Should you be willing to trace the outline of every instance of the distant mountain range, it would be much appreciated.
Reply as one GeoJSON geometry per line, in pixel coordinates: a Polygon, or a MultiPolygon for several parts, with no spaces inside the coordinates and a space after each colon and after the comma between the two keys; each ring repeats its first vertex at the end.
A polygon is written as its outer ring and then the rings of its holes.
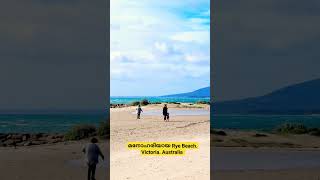
{"type": "Polygon", "coordinates": [[[217,102],[213,103],[212,112],[218,114],[320,114],[320,79],[318,79],[309,81],[289,86],[275,91],[271,93],[267,94],[263,96],[238,100],[231,101],[217,102]]]}
{"type": "Polygon", "coordinates": [[[210,87],[204,87],[206,88],[202,88],[191,92],[185,93],[176,94],[161,96],[162,97],[182,97],[199,98],[209,98],[210,96],[210,87]]]}

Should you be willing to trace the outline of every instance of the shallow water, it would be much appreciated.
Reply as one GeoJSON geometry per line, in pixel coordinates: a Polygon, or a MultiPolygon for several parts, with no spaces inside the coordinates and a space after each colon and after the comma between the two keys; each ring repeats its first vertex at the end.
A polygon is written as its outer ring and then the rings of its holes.
{"type": "MultiPolygon", "coordinates": [[[[168,111],[170,116],[194,116],[205,115],[209,115],[210,113],[210,111],[208,110],[199,109],[189,110],[179,110],[173,109],[175,110],[170,110],[168,111]]],[[[162,111],[163,110],[145,110],[147,111],[143,111],[142,115],[151,116],[163,116],[162,111]]],[[[132,112],[132,114],[135,114],[137,112],[132,112]]]]}

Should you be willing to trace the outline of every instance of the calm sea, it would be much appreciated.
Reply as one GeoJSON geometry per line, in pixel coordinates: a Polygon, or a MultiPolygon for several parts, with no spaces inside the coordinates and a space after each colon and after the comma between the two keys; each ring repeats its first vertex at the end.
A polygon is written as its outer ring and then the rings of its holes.
{"type": "Polygon", "coordinates": [[[60,133],[68,131],[72,127],[79,124],[87,124],[98,125],[102,121],[107,119],[107,115],[95,114],[37,114],[33,115],[29,114],[6,115],[0,114],[0,133],[36,133],[40,132],[45,133],[60,133]]]}
{"type": "Polygon", "coordinates": [[[215,115],[211,114],[211,127],[214,128],[228,129],[247,130],[253,130],[270,131],[276,128],[285,123],[300,123],[305,125],[308,127],[314,127],[320,128],[320,115],[215,115]]]}
{"type": "Polygon", "coordinates": [[[111,97],[110,99],[110,103],[113,104],[129,104],[135,101],[142,101],[140,100],[146,99],[150,102],[164,102],[162,103],[168,102],[172,102],[189,103],[194,103],[199,101],[203,101],[210,102],[210,98],[199,98],[175,97],[111,97]]]}

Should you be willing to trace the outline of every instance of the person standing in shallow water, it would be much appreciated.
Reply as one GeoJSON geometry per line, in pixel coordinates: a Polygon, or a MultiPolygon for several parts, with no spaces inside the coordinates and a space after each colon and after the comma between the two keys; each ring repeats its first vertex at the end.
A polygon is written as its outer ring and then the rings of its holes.
{"type": "Polygon", "coordinates": [[[86,157],[86,159],[88,167],[88,180],[95,180],[95,176],[96,166],[98,164],[99,160],[99,155],[104,161],[104,156],[101,151],[99,147],[96,143],[98,143],[98,141],[96,138],[92,138],[91,141],[91,143],[87,144],[86,147],[83,148],[83,153],[85,153],[86,157]]]}
{"type": "Polygon", "coordinates": [[[142,107],[141,109],[141,105],[138,105],[137,110],[136,108],[137,115],[137,119],[140,119],[141,112],[143,112],[142,107]]]}
{"type": "Polygon", "coordinates": [[[169,118],[167,105],[166,103],[163,108],[163,111],[164,121],[169,121],[169,118]]]}

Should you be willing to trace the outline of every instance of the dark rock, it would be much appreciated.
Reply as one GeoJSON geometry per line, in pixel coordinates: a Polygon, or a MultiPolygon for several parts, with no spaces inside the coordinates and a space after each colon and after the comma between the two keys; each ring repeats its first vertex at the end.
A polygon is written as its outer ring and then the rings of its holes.
{"type": "Polygon", "coordinates": [[[19,140],[17,141],[22,140],[23,136],[24,135],[18,134],[14,134],[16,135],[12,135],[11,138],[12,139],[17,140],[19,140]]]}
{"type": "Polygon", "coordinates": [[[65,136],[64,135],[56,134],[54,135],[50,135],[46,138],[49,139],[61,139],[65,136]]]}
{"type": "Polygon", "coordinates": [[[7,135],[5,134],[0,134],[0,141],[4,139],[6,139],[7,135]]]}
{"type": "Polygon", "coordinates": [[[226,132],[222,131],[211,130],[211,134],[222,136],[226,136],[228,134],[226,132]]]}
{"type": "Polygon", "coordinates": [[[29,141],[28,141],[24,143],[23,146],[31,146],[33,144],[29,141]]]}
{"type": "Polygon", "coordinates": [[[43,133],[35,133],[37,134],[32,134],[31,137],[31,139],[36,140],[42,137],[43,137],[43,133]]]}
{"type": "Polygon", "coordinates": [[[51,139],[48,137],[41,137],[36,140],[38,141],[49,141],[51,139]]]}
{"type": "Polygon", "coordinates": [[[30,134],[24,134],[22,138],[22,141],[26,141],[30,138],[30,134]]]}
{"type": "Polygon", "coordinates": [[[252,136],[254,137],[267,137],[267,135],[265,134],[261,134],[257,133],[252,136]]]}
{"type": "Polygon", "coordinates": [[[11,139],[12,137],[11,133],[10,135],[9,133],[6,138],[7,139],[11,139]]]}
{"type": "Polygon", "coordinates": [[[64,137],[64,135],[60,134],[59,134],[55,136],[56,138],[63,139],[64,137]]]}
{"type": "Polygon", "coordinates": [[[16,143],[14,140],[10,139],[7,140],[3,143],[6,144],[8,146],[9,144],[9,146],[17,144],[16,143]]]}
{"type": "Polygon", "coordinates": [[[3,134],[5,133],[0,133],[0,147],[15,146],[26,146],[39,145],[46,144],[50,143],[51,144],[65,141],[64,136],[63,134],[57,134],[59,133],[53,134],[38,133],[34,134],[22,133],[21,134],[15,133],[11,133],[3,134]]]}
{"type": "Polygon", "coordinates": [[[44,141],[33,141],[32,140],[31,145],[37,145],[46,144],[48,142],[44,141]]]}
{"type": "Polygon", "coordinates": [[[62,139],[52,139],[47,142],[51,144],[62,142],[62,139]]]}
{"type": "Polygon", "coordinates": [[[318,128],[310,128],[308,133],[313,136],[320,136],[320,129],[318,128]]]}
{"type": "Polygon", "coordinates": [[[17,139],[22,138],[22,135],[20,134],[12,134],[11,137],[11,139],[17,139]]]}
{"type": "Polygon", "coordinates": [[[17,146],[24,146],[24,143],[26,142],[20,142],[15,145],[17,146]]]}

